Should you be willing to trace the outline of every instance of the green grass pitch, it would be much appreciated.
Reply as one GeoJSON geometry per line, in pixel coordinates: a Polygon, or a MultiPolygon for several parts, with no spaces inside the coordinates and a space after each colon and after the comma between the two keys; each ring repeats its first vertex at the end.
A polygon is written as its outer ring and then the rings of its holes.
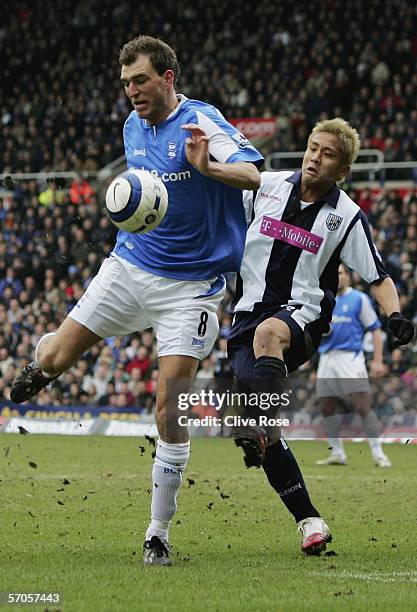
{"type": "MultiPolygon", "coordinates": [[[[349,466],[315,467],[314,461],[327,455],[325,442],[299,442],[290,444],[301,465],[314,502],[331,527],[334,540],[327,550],[336,554],[306,557],[301,554],[295,523],[259,469],[245,470],[240,452],[229,439],[193,439],[191,457],[179,499],[179,507],[171,534],[173,566],[169,568],[142,567],[141,550],[150,507],[151,446],[144,439],[122,438],[15,435],[1,435],[0,452],[0,591],[29,592],[59,591],[64,595],[63,611],[145,611],[172,612],[251,611],[400,611],[417,609],[416,497],[417,445],[393,445],[385,447],[394,467],[386,470],[374,467],[366,444],[347,444],[349,466]]],[[[52,605],[9,609],[59,609],[52,605]]]]}

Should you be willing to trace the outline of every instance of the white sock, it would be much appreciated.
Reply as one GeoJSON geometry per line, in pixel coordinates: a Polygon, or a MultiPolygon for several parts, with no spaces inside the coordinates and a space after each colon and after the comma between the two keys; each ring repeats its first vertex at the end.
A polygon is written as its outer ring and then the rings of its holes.
{"type": "MultiPolygon", "coordinates": [[[[36,363],[40,366],[38,359],[38,350],[40,345],[43,340],[49,336],[55,335],[57,333],[55,332],[51,332],[42,336],[39,340],[35,348],[35,363],[36,363]]],[[[43,370],[42,369],[42,373],[45,377],[49,378],[54,375],[48,373],[43,370]]]]}
{"type": "Polygon", "coordinates": [[[384,453],[382,448],[382,444],[379,438],[368,438],[368,442],[370,447],[373,458],[376,459],[383,457],[384,457],[384,453]]]}
{"type": "Polygon", "coordinates": [[[153,487],[152,488],[151,520],[144,539],[148,540],[155,535],[167,541],[168,543],[171,520],[175,513],[177,508],[177,498],[182,479],[182,474],[188,462],[190,451],[190,442],[173,444],[158,440],[155,459],[152,474],[153,487]]]}
{"type": "Polygon", "coordinates": [[[338,438],[329,438],[328,440],[328,444],[331,449],[331,453],[332,455],[336,455],[342,459],[346,459],[346,456],[342,439],[338,438]]]}

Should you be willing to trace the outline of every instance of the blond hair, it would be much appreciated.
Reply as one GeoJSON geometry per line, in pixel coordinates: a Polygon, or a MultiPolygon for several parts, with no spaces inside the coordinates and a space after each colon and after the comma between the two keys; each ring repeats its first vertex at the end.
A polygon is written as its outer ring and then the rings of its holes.
{"type": "Polygon", "coordinates": [[[327,119],[316,123],[309,137],[308,141],[309,143],[314,134],[321,132],[325,132],[330,133],[336,136],[341,144],[342,148],[342,154],[341,167],[346,166],[351,166],[356,159],[361,145],[361,142],[359,134],[348,122],[340,118],[335,118],[333,119],[327,119]]]}

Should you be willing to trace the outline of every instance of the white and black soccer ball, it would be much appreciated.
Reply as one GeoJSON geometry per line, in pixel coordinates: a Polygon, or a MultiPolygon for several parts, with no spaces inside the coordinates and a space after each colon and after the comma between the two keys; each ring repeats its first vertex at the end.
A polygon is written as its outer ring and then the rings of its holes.
{"type": "Polygon", "coordinates": [[[106,213],[115,226],[124,231],[142,234],[150,231],[158,227],[166,215],[168,204],[168,195],[165,185],[159,177],[146,170],[133,169],[124,172],[116,177],[110,184],[106,193],[106,213]]]}

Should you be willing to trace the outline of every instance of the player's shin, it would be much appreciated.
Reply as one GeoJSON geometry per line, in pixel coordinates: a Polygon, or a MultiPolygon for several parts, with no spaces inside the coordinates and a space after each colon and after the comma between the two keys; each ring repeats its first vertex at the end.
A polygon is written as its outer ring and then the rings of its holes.
{"type": "Polygon", "coordinates": [[[309,496],[301,471],[295,458],[290,449],[282,437],[277,443],[267,447],[264,460],[262,466],[267,476],[270,485],[274,488],[289,511],[294,516],[296,523],[308,517],[320,517],[319,513],[312,503],[309,496]]]}
{"type": "Polygon", "coordinates": [[[259,379],[268,380],[273,387],[275,379],[283,379],[287,377],[287,368],[283,360],[272,356],[261,356],[256,359],[254,370],[254,377],[259,380],[259,379]]]}
{"type": "MultiPolygon", "coordinates": [[[[287,368],[283,360],[272,356],[261,356],[255,361],[253,386],[258,395],[257,418],[262,417],[272,421],[279,416],[279,407],[280,403],[274,400],[284,392],[283,380],[287,378],[287,368]]],[[[258,423],[265,429],[270,444],[277,442],[281,436],[280,428],[275,426],[265,426],[262,422],[258,423]]]]}
{"type": "Polygon", "coordinates": [[[169,537],[169,530],[172,518],[176,512],[178,492],[182,481],[182,475],[188,462],[190,451],[190,441],[183,443],[169,443],[159,440],[157,444],[156,453],[152,474],[152,480],[153,484],[152,489],[151,521],[146,534],[146,540],[150,540],[152,536],[157,536],[168,543],[169,537]]]}
{"type": "Polygon", "coordinates": [[[280,427],[274,424],[279,408],[279,402],[278,398],[282,392],[282,381],[287,377],[287,369],[283,360],[270,356],[260,356],[255,362],[252,378],[244,381],[238,380],[238,390],[246,393],[246,397],[251,399],[245,406],[245,417],[252,422],[248,425],[235,427],[233,434],[236,446],[242,447],[244,454],[244,462],[247,468],[261,466],[265,456],[265,450],[268,444],[274,444],[280,439],[281,433],[280,427]],[[255,404],[252,402],[256,399],[255,404]]]}

